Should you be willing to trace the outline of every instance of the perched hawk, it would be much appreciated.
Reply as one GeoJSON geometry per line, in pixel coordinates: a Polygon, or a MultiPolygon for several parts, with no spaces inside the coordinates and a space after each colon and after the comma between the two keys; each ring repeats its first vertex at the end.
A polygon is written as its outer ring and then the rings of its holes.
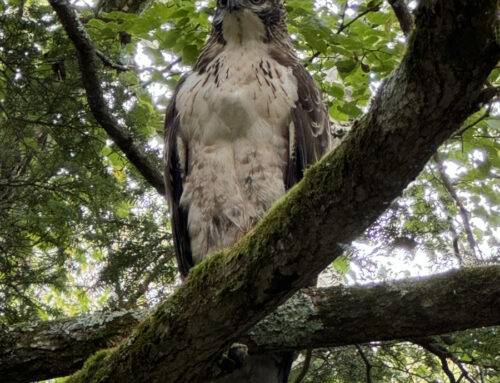
{"type": "Polygon", "coordinates": [[[318,160],[329,148],[331,141],[327,112],[312,78],[300,64],[294,52],[285,22],[286,16],[281,0],[218,0],[211,34],[198,59],[194,69],[180,80],[167,110],[165,126],[165,156],[167,193],[170,207],[172,227],[180,274],[185,278],[190,268],[215,250],[232,245],[251,228],[286,190],[301,179],[306,166],[318,160]]]}

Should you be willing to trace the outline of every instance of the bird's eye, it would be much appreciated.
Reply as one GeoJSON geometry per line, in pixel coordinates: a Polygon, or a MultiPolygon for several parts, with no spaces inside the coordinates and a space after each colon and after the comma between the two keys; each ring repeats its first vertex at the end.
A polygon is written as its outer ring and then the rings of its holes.
{"type": "Polygon", "coordinates": [[[228,7],[227,6],[228,1],[226,0],[219,0],[219,7],[224,8],[228,7]]]}
{"type": "Polygon", "coordinates": [[[266,0],[250,0],[251,3],[255,5],[259,5],[263,4],[266,0]]]}

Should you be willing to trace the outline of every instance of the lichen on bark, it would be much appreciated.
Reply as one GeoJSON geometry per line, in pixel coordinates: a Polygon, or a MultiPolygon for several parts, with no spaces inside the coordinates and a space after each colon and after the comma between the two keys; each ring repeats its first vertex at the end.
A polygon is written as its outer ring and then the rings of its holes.
{"type": "Polygon", "coordinates": [[[248,335],[257,346],[274,344],[279,345],[281,349],[289,348],[293,350],[305,334],[312,334],[322,329],[323,325],[320,319],[316,308],[310,296],[303,291],[300,291],[271,314],[259,322],[248,334],[248,335]]]}

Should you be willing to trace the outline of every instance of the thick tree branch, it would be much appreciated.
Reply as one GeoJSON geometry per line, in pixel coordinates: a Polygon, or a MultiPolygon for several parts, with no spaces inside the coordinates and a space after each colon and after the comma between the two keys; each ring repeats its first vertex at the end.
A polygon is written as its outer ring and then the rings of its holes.
{"type": "Polygon", "coordinates": [[[401,29],[406,37],[411,31],[413,27],[413,17],[405,1],[403,0],[388,0],[388,1],[392,8],[399,22],[401,29]]]}
{"type": "MultiPolygon", "coordinates": [[[[250,330],[258,321],[271,312],[335,259],[342,251],[340,244],[347,243],[364,231],[418,174],[440,144],[461,126],[466,117],[478,109],[485,100],[483,86],[488,75],[500,58],[497,36],[497,0],[422,0],[417,11],[415,29],[411,36],[405,57],[391,78],[385,81],[369,112],[359,122],[338,148],[308,170],[303,180],[275,205],[251,233],[242,239],[233,249],[215,254],[192,269],[184,284],[116,350],[100,353],[90,360],[85,369],[68,380],[74,382],[95,382],[97,376],[101,382],[199,382],[210,376],[214,360],[223,350],[250,330]]],[[[50,0],[57,9],[61,2],[50,0]]],[[[86,42],[81,49],[89,50],[86,42]]]]}
{"type": "Polygon", "coordinates": [[[500,266],[491,266],[458,270],[425,278],[363,286],[344,287],[340,286],[324,289],[308,289],[302,290],[274,312],[256,325],[241,341],[249,346],[249,352],[258,352],[278,350],[294,350],[312,348],[341,346],[366,343],[370,341],[405,340],[423,337],[419,334],[439,334],[471,328],[500,325],[500,266]]]}
{"type": "Polygon", "coordinates": [[[66,376],[81,368],[85,360],[91,355],[100,349],[114,346],[125,337],[129,335],[145,314],[144,312],[135,312],[120,311],[105,313],[95,313],[91,315],[84,315],[70,319],[31,324],[22,324],[14,326],[1,326],[0,331],[0,382],[21,382],[39,381],[62,376],[66,376]]]}
{"type": "MultiPolygon", "coordinates": [[[[241,340],[249,346],[250,353],[260,353],[268,351],[341,346],[372,341],[419,339],[426,336],[447,332],[500,324],[500,266],[459,270],[426,278],[379,284],[375,285],[302,290],[276,311],[259,323],[241,340]]],[[[24,325],[3,328],[0,333],[0,375],[12,383],[46,379],[70,374],[77,370],[88,356],[102,348],[111,346],[114,342],[127,335],[138,323],[144,313],[123,312],[97,314],[30,326],[24,325]]]]}
{"type": "Polygon", "coordinates": [[[56,12],[63,27],[75,46],[79,60],[82,77],[82,81],[87,95],[87,99],[91,110],[96,120],[107,133],[117,146],[121,149],[128,159],[154,188],[161,194],[165,195],[165,188],[162,174],[154,165],[143,151],[134,144],[133,139],[129,132],[122,128],[111,112],[103,95],[103,91],[98,74],[99,70],[98,66],[96,62],[97,52],[85,31],[84,27],[80,22],[75,12],[69,5],[68,0],[50,0],[49,2],[56,12]]]}

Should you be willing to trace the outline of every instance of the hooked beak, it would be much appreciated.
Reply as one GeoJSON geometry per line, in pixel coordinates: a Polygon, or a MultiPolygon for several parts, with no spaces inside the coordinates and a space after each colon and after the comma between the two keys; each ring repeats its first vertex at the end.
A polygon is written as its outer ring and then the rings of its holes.
{"type": "Polygon", "coordinates": [[[220,0],[220,6],[222,9],[226,9],[230,12],[234,11],[238,11],[241,10],[242,6],[242,0],[220,0]]]}

